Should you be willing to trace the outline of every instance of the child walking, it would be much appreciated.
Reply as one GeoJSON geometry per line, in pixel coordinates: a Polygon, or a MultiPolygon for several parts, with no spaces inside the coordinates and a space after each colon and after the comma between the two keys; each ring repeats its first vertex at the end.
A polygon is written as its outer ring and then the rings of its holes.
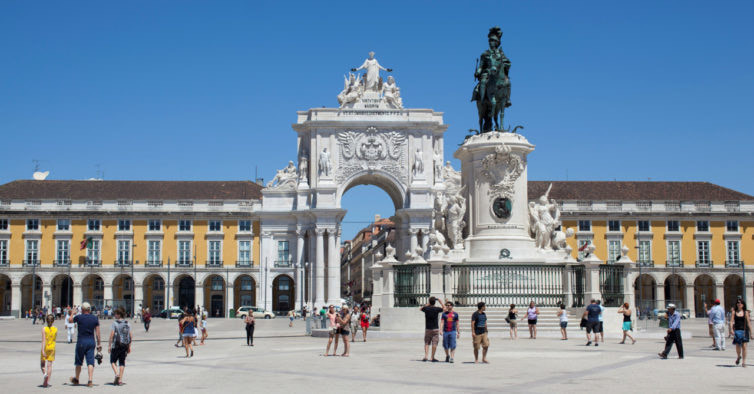
{"type": "Polygon", "coordinates": [[[54,322],[54,316],[49,313],[46,317],[46,321],[47,325],[43,328],[42,333],[43,334],[41,346],[41,369],[44,375],[42,387],[48,387],[48,382],[52,372],[53,366],[53,362],[55,358],[55,351],[57,332],[57,327],[53,326],[54,322]]]}

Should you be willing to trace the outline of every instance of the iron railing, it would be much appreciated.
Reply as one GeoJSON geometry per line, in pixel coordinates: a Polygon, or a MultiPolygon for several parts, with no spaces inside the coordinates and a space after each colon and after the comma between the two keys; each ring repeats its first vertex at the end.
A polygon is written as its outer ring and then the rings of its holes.
{"type": "Polygon", "coordinates": [[[250,260],[239,260],[241,261],[236,261],[236,267],[251,267],[252,265],[252,261],[250,260]]]}
{"type": "Polygon", "coordinates": [[[619,265],[600,265],[599,277],[600,279],[600,290],[602,297],[602,305],[606,307],[617,307],[623,304],[624,296],[623,280],[624,272],[624,267],[619,265]]]}
{"type": "Polygon", "coordinates": [[[395,307],[413,307],[426,304],[430,293],[430,267],[426,264],[407,264],[395,266],[394,276],[395,292],[395,307]]]}
{"type": "Polygon", "coordinates": [[[1,259],[3,260],[0,260],[0,266],[8,266],[10,264],[9,260],[5,259],[1,259]]]}
{"type": "Polygon", "coordinates": [[[645,267],[654,267],[654,261],[652,260],[639,260],[641,261],[637,261],[636,265],[638,266],[645,267]]]}
{"type": "Polygon", "coordinates": [[[83,265],[89,267],[100,267],[101,265],[101,260],[87,259],[85,261],[84,259],[83,265]]]}
{"type": "Polygon", "coordinates": [[[36,259],[34,260],[23,260],[23,266],[39,266],[40,264],[40,260],[36,259]]]}
{"type": "Polygon", "coordinates": [[[708,260],[698,260],[695,262],[695,266],[698,268],[708,268],[713,266],[713,264],[712,260],[708,260]]]}
{"type": "Polygon", "coordinates": [[[132,261],[128,260],[123,260],[119,259],[114,261],[114,266],[119,267],[130,267],[132,263],[132,261]]]}
{"type": "Polygon", "coordinates": [[[177,260],[175,263],[175,267],[183,268],[188,267],[193,267],[193,260],[177,260]]]}
{"type": "Polygon", "coordinates": [[[573,301],[571,307],[585,307],[585,290],[586,286],[585,267],[582,265],[573,265],[570,270],[571,278],[571,289],[573,301]]]}
{"type": "Polygon", "coordinates": [[[161,260],[147,260],[145,266],[148,267],[162,267],[163,265],[163,261],[161,260]]]}
{"type": "Polygon", "coordinates": [[[741,260],[726,260],[725,263],[725,267],[731,268],[735,268],[742,267],[744,264],[745,263],[741,260]]]}
{"type": "Polygon", "coordinates": [[[274,267],[281,268],[287,268],[292,266],[292,261],[290,260],[279,260],[274,262],[274,267]]]}
{"type": "Polygon", "coordinates": [[[71,261],[70,259],[67,259],[63,260],[54,260],[53,265],[57,267],[68,267],[71,265],[71,261]]]}
{"type": "Polygon", "coordinates": [[[473,306],[481,301],[490,307],[502,307],[511,304],[527,304],[532,301],[541,306],[556,306],[565,301],[564,285],[565,265],[508,265],[479,264],[475,265],[451,265],[451,291],[453,299],[458,306],[473,306]]]}
{"type": "Polygon", "coordinates": [[[666,260],[666,267],[683,267],[684,265],[683,260],[678,259],[676,260],[666,260]]]}
{"type": "Polygon", "coordinates": [[[221,260],[208,260],[205,262],[205,266],[208,267],[222,267],[223,265],[223,261],[221,260]]]}

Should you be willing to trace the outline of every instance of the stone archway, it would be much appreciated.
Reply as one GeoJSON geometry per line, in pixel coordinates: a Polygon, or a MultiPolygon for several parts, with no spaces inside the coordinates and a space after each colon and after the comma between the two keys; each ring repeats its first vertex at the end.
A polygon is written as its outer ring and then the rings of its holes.
{"type": "Polygon", "coordinates": [[[93,309],[95,311],[99,312],[103,310],[106,302],[112,300],[104,300],[104,281],[102,277],[96,274],[89,274],[83,279],[81,288],[82,294],[82,302],[89,302],[93,309]]]}
{"type": "Polygon", "coordinates": [[[226,312],[225,302],[226,288],[226,284],[224,278],[220,275],[209,275],[204,281],[204,295],[203,306],[208,312],[208,317],[224,317],[226,312]]]}
{"type": "Polygon", "coordinates": [[[664,297],[666,304],[675,303],[678,309],[682,309],[686,308],[686,282],[679,274],[671,274],[664,280],[664,297]]]}
{"type": "Polygon", "coordinates": [[[657,295],[656,293],[657,285],[654,277],[648,274],[643,274],[636,278],[634,285],[635,291],[635,301],[637,312],[638,310],[641,317],[650,316],[657,307],[657,295]]]}
{"type": "Polygon", "coordinates": [[[738,297],[743,297],[743,282],[740,276],[736,274],[731,274],[726,277],[724,281],[724,298],[723,302],[726,311],[730,311],[735,305],[735,303],[738,297]]]}
{"type": "Polygon", "coordinates": [[[236,310],[242,306],[257,306],[256,297],[256,282],[251,275],[240,275],[235,279],[233,288],[234,290],[234,310],[236,310]]]}
{"type": "Polygon", "coordinates": [[[125,310],[127,314],[131,314],[133,310],[134,294],[134,285],[133,280],[129,274],[119,274],[112,282],[112,289],[113,299],[111,305],[114,308],[121,307],[125,310]]]}
{"type": "Polygon", "coordinates": [[[294,309],[296,301],[295,296],[295,287],[293,278],[287,275],[283,274],[277,276],[273,281],[272,297],[273,297],[272,305],[273,311],[278,314],[285,314],[292,309],[294,309]]]}
{"type": "Polygon", "coordinates": [[[695,278],[694,283],[694,287],[695,309],[694,313],[696,318],[701,318],[706,316],[706,310],[704,305],[711,306],[713,301],[716,299],[716,288],[714,279],[710,275],[702,274],[695,278]]]}
{"type": "Polygon", "coordinates": [[[12,312],[11,308],[12,306],[12,294],[11,279],[6,275],[0,273],[0,316],[10,316],[12,312]]]}
{"type": "Polygon", "coordinates": [[[143,292],[142,304],[142,308],[149,308],[151,314],[155,314],[159,313],[166,308],[165,297],[165,280],[158,274],[151,274],[144,279],[142,288],[143,292]]]}
{"type": "Polygon", "coordinates": [[[182,309],[189,308],[195,308],[196,303],[195,301],[196,293],[195,280],[190,274],[183,274],[176,277],[173,284],[174,288],[173,296],[173,304],[178,306],[182,309]]]}
{"type": "Polygon", "coordinates": [[[72,278],[66,274],[59,274],[54,277],[51,282],[52,294],[52,306],[59,306],[62,308],[73,305],[73,289],[74,287],[72,278]]]}

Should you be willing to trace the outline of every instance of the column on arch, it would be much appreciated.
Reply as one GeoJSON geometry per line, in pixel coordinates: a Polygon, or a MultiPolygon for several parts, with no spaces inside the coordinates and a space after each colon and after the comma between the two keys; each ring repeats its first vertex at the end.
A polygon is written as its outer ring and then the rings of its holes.
{"type": "Polygon", "coordinates": [[[24,311],[21,310],[22,306],[22,298],[21,283],[21,279],[11,282],[11,314],[19,318],[23,318],[24,311]]]}
{"type": "Polygon", "coordinates": [[[336,305],[339,304],[338,300],[340,297],[340,264],[337,258],[339,254],[337,250],[336,241],[337,236],[335,229],[328,229],[328,270],[327,275],[328,279],[327,292],[327,300],[328,304],[336,305]]]}
{"type": "Polygon", "coordinates": [[[324,263],[325,265],[324,256],[324,235],[325,229],[319,228],[315,229],[316,235],[316,263],[315,272],[316,270],[315,279],[315,306],[323,305],[325,296],[324,291],[325,276],[324,263]]]}

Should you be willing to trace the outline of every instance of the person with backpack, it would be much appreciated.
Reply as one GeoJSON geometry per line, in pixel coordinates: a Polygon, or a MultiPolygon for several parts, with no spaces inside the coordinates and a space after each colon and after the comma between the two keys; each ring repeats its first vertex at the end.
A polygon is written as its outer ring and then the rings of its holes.
{"type": "Polygon", "coordinates": [[[125,361],[127,356],[131,351],[131,345],[133,337],[131,328],[126,318],[125,310],[120,307],[114,310],[115,321],[112,324],[111,331],[108,343],[108,347],[110,355],[110,362],[115,375],[113,385],[117,386],[124,383],[122,381],[125,367],[125,361]]]}
{"type": "Polygon", "coordinates": [[[150,327],[151,321],[151,314],[149,310],[149,308],[144,308],[141,318],[143,322],[145,330],[148,333],[150,327]]]}

